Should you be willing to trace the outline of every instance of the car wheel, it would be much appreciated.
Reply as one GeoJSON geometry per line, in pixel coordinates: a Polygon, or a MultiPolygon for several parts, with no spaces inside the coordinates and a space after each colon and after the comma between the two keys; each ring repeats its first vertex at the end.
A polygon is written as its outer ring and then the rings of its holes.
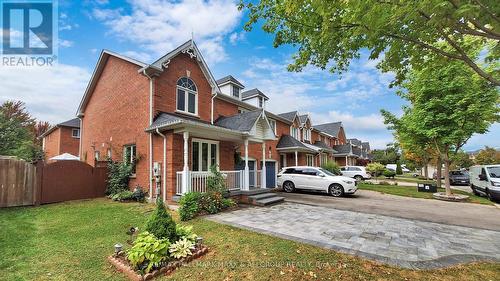
{"type": "Polygon", "coordinates": [[[283,190],[288,193],[294,192],[295,190],[295,188],[293,182],[289,181],[287,181],[283,183],[283,190]]]}
{"type": "Polygon", "coordinates": [[[359,175],[356,175],[354,178],[355,180],[359,182],[363,180],[363,177],[359,175]]]}
{"type": "Polygon", "coordinates": [[[329,188],[329,194],[334,197],[339,197],[343,195],[344,194],[344,190],[342,186],[338,184],[332,184],[329,188]]]}
{"type": "Polygon", "coordinates": [[[491,195],[491,194],[488,189],[486,189],[486,193],[487,197],[490,201],[495,202],[495,201],[491,195]]]}
{"type": "Polygon", "coordinates": [[[479,192],[475,189],[474,185],[471,185],[472,193],[477,196],[480,196],[479,192]]]}

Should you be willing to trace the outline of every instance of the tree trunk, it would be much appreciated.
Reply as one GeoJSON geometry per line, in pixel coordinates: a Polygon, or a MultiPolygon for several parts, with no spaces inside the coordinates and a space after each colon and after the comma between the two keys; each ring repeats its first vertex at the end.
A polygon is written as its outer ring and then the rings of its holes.
{"type": "Polygon", "coordinates": [[[440,156],[438,156],[436,167],[436,184],[438,188],[441,188],[442,184],[441,185],[442,169],[442,161],[440,156]]]}
{"type": "Polygon", "coordinates": [[[428,170],[428,161],[424,161],[424,176],[426,180],[429,179],[428,170]]]}
{"type": "Polygon", "coordinates": [[[447,153],[446,153],[444,154],[443,155],[443,159],[445,166],[445,185],[446,195],[449,196],[452,194],[451,188],[450,185],[450,181],[449,174],[451,161],[450,161],[447,153]]]}

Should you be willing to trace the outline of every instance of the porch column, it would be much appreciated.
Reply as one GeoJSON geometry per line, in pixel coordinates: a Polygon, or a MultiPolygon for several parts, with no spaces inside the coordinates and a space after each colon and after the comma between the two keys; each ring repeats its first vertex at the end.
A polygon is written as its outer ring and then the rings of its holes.
{"type": "Polygon", "coordinates": [[[350,165],[348,163],[348,158],[349,157],[345,156],[345,166],[346,166],[350,165]]]}
{"type": "Polygon", "coordinates": [[[298,166],[298,151],[295,151],[295,166],[298,166]]]}
{"type": "Polygon", "coordinates": [[[245,154],[245,160],[244,177],[244,190],[249,190],[249,173],[248,156],[248,139],[246,139],[244,140],[245,154]]]}
{"type": "Polygon", "coordinates": [[[266,182],[266,145],[264,141],[262,144],[262,163],[261,180],[261,188],[265,188],[267,187],[266,182]]]}
{"type": "Polygon", "coordinates": [[[188,183],[189,177],[188,157],[189,153],[189,141],[188,143],[189,137],[189,132],[183,132],[184,144],[183,164],[182,183],[182,187],[181,185],[182,190],[182,194],[183,194],[187,193],[189,185],[188,183]]]}

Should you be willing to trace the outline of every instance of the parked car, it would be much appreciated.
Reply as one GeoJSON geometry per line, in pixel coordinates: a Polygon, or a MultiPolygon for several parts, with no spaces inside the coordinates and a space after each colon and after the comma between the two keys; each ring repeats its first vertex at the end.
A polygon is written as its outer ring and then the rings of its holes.
{"type": "Polygon", "coordinates": [[[354,194],[357,189],[357,182],[351,178],[343,176],[338,176],[322,168],[306,166],[295,166],[285,168],[277,175],[278,181],[277,183],[279,187],[282,187],[285,192],[293,192],[297,189],[324,191],[335,197],[342,196],[346,194],[354,194]]]}
{"type": "Polygon", "coordinates": [[[466,171],[459,170],[449,171],[450,184],[453,185],[469,185],[470,183],[469,177],[469,173],[466,171]]]}
{"type": "MultiPolygon", "coordinates": [[[[397,167],[397,164],[387,164],[386,167],[386,169],[393,171],[396,171],[397,167]]],[[[402,172],[406,173],[410,172],[410,171],[403,163],[401,166],[402,172]]]]}
{"type": "Polygon", "coordinates": [[[470,178],[471,188],[474,194],[479,195],[484,195],[488,197],[491,201],[500,200],[500,165],[477,165],[470,168],[470,178]]]}
{"type": "Polygon", "coordinates": [[[356,181],[360,181],[364,179],[370,179],[371,175],[367,172],[365,167],[361,166],[343,166],[342,168],[341,166],[341,171],[342,175],[348,177],[356,179],[356,181]]]}

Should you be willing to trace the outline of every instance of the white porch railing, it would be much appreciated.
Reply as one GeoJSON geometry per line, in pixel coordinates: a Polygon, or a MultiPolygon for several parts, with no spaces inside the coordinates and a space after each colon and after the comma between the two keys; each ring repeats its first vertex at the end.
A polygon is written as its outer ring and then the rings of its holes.
{"type": "MultiPolygon", "coordinates": [[[[210,175],[210,172],[189,171],[187,176],[188,180],[186,188],[186,192],[207,192],[207,180],[210,175]]],[[[224,175],[226,188],[229,190],[234,189],[242,189],[244,185],[244,171],[237,170],[239,171],[221,171],[221,174],[224,175]]],[[[182,189],[182,171],[178,171],[180,172],[176,172],[176,193],[180,195],[183,194],[182,189]]],[[[256,179],[255,182],[260,184],[260,179],[256,179]]],[[[261,173],[255,173],[257,175],[261,173]]]]}

